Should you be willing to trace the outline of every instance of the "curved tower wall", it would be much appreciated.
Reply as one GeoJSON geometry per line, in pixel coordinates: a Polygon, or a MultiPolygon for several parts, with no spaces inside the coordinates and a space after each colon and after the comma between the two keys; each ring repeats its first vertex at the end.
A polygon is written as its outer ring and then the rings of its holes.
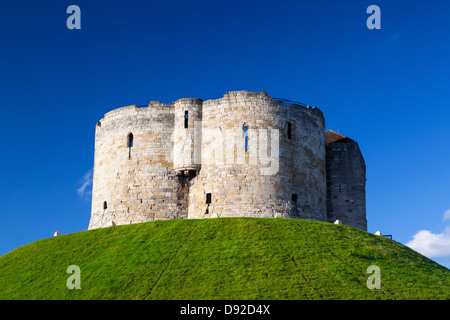
{"type": "Polygon", "coordinates": [[[89,224],[89,229],[108,226],[115,224],[125,224],[143,222],[152,220],[182,218],[186,218],[186,197],[180,196],[183,186],[173,170],[173,134],[174,112],[172,104],[162,104],[158,102],[152,102],[148,107],[140,108],[136,106],[130,106],[117,109],[106,114],[97,124],[96,128],[91,220],[89,224]],[[132,145],[129,137],[131,132],[133,138],[132,145]]]}
{"type": "Polygon", "coordinates": [[[239,216],[268,217],[296,217],[326,220],[326,199],[324,121],[322,113],[316,108],[304,107],[297,105],[287,105],[282,102],[273,100],[264,92],[259,93],[243,91],[228,92],[222,99],[204,101],[203,106],[202,131],[202,160],[200,173],[190,185],[188,218],[228,217],[239,216]],[[248,144],[245,152],[245,128],[248,127],[248,144]],[[272,160],[266,156],[272,156],[270,152],[264,152],[266,148],[275,152],[272,160]],[[235,139],[229,138],[233,130],[235,139]],[[266,144],[263,138],[270,135],[266,144]],[[278,143],[271,144],[278,137],[278,143]]]}

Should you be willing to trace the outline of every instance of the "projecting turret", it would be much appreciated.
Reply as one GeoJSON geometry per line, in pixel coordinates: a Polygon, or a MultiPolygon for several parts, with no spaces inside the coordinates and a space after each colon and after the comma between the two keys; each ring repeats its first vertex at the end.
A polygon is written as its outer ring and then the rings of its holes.
{"type": "Polygon", "coordinates": [[[175,108],[174,139],[174,154],[173,159],[174,165],[174,169],[178,175],[193,176],[200,170],[201,164],[201,131],[202,127],[201,123],[202,117],[202,99],[184,98],[177,100],[174,104],[175,108]]]}

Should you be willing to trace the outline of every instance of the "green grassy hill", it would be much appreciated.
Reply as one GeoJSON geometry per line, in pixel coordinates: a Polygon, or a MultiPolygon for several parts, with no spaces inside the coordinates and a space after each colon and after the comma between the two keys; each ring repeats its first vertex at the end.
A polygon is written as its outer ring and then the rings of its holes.
{"type": "Polygon", "coordinates": [[[219,218],[221,219],[159,221],[85,231],[37,241],[16,249],[0,258],[0,299],[450,299],[450,271],[397,242],[347,226],[307,220],[247,218],[219,218]],[[366,283],[369,276],[366,271],[371,264],[379,266],[381,273],[381,289],[368,290],[366,283]],[[78,265],[81,271],[81,289],[68,290],[66,283],[71,274],[66,273],[68,265],[78,265]]]}

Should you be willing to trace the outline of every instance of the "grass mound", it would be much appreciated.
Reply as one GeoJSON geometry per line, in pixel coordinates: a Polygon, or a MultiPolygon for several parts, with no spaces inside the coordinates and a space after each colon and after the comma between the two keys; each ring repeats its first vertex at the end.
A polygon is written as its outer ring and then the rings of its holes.
{"type": "Polygon", "coordinates": [[[18,248],[0,258],[0,299],[450,299],[450,271],[410,249],[394,241],[347,226],[307,220],[263,218],[221,218],[217,219],[155,221],[146,223],[90,230],[37,241],[18,248]],[[68,290],[67,279],[72,275],[66,272],[70,264],[80,267],[81,289],[68,290]],[[377,265],[380,269],[380,289],[368,289],[366,283],[371,274],[366,272],[370,265],[377,265]]]}

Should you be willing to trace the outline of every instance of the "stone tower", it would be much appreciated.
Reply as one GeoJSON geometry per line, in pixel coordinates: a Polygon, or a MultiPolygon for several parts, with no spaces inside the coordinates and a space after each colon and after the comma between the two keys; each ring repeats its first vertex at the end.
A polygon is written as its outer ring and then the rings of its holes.
{"type": "Polygon", "coordinates": [[[339,219],[343,223],[367,231],[366,208],[365,190],[366,176],[366,169],[365,162],[357,142],[343,135],[332,130],[325,132],[326,150],[327,190],[327,216],[329,221],[332,222],[339,219]]]}
{"type": "Polygon", "coordinates": [[[169,104],[152,101],[148,106],[140,107],[135,105],[119,108],[106,113],[96,126],[92,210],[89,229],[108,226],[166,219],[233,217],[276,217],[305,218],[327,221],[327,191],[324,119],[322,112],[317,108],[281,99],[272,98],[264,92],[233,91],[225,94],[223,98],[205,101],[195,98],[183,98],[169,104]]]}
{"type": "Polygon", "coordinates": [[[320,109],[285,102],[271,98],[264,92],[235,91],[226,93],[223,98],[205,101],[202,108],[201,161],[201,169],[198,174],[190,183],[188,218],[229,217],[245,216],[252,217],[299,217],[326,220],[325,148],[324,139],[324,119],[320,109]]]}
{"type": "Polygon", "coordinates": [[[117,109],[107,113],[96,125],[91,219],[89,229],[111,225],[143,222],[158,219],[187,218],[187,201],[183,194],[183,181],[179,180],[174,170],[173,155],[174,108],[172,104],[163,104],[159,102],[151,102],[148,107],[142,108],[133,105],[117,109]]]}

